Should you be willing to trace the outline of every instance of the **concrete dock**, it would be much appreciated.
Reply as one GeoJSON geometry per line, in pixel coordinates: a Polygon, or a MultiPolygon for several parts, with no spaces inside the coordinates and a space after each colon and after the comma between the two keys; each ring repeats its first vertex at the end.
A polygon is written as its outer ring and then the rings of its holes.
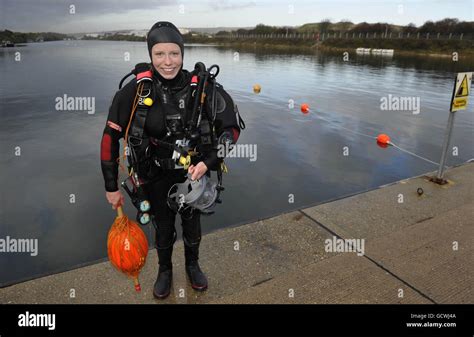
{"type": "Polygon", "coordinates": [[[152,290],[157,274],[157,258],[155,250],[150,250],[146,264],[140,276],[142,292],[135,292],[132,281],[114,269],[109,261],[41,278],[0,289],[0,303],[60,303],[64,304],[81,303],[270,303],[294,304],[395,303],[474,303],[474,162],[448,169],[444,176],[450,182],[442,187],[427,180],[436,172],[405,180],[350,197],[236,227],[225,229],[203,236],[200,263],[209,280],[209,290],[198,294],[187,284],[184,268],[183,242],[177,241],[173,255],[174,267],[173,291],[167,299],[160,301],[153,298],[152,290]],[[347,244],[342,252],[330,242],[348,242],[342,240],[363,240],[363,254],[348,250],[347,244]],[[424,189],[422,194],[417,193],[418,188],[424,189]]]}

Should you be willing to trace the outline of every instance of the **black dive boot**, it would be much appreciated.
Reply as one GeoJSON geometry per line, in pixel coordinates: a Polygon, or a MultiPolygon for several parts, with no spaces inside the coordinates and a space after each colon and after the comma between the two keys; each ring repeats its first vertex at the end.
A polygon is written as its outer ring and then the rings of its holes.
{"type": "Polygon", "coordinates": [[[165,249],[157,249],[160,263],[159,271],[157,279],[154,285],[153,293],[154,297],[160,299],[164,299],[169,296],[171,290],[172,280],[172,266],[171,261],[172,247],[165,249]]]}
{"type": "Polygon", "coordinates": [[[172,280],[172,269],[169,269],[165,271],[159,271],[158,275],[157,280],[154,285],[153,293],[154,297],[160,299],[164,299],[169,296],[171,288],[172,280]]]}
{"type": "Polygon", "coordinates": [[[199,244],[195,245],[191,247],[185,244],[185,247],[186,273],[193,289],[199,291],[205,291],[208,287],[208,283],[207,279],[205,275],[201,270],[198,262],[199,248],[199,244]]]}
{"type": "Polygon", "coordinates": [[[198,261],[194,261],[187,265],[186,266],[186,272],[191,283],[192,288],[195,290],[200,291],[205,291],[208,287],[208,282],[206,277],[204,273],[202,272],[198,263],[198,261]]]}

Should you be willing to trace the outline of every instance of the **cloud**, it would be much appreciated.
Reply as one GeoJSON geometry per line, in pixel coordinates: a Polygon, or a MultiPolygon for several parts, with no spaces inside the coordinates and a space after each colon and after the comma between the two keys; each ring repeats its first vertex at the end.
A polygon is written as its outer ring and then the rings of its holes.
{"type": "Polygon", "coordinates": [[[293,26],[311,22],[317,22],[325,18],[330,18],[334,21],[348,19],[355,23],[364,22],[387,22],[399,24],[406,24],[413,22],[420,25],[429,20],[438,20],[447,16],[472,21],[473,2],[469,0],[451,0],[451,2],[438,0],[317,0],[241,0],[207,0],[203,2],[192,0],[150,0],[146,2],[135,0],[0,0],[0,28],[23,32],[38,32],[51,31],[63,33],[76,33],[109,31],[123,29],[146,29],[159,20],[171,21],[179,27],[215,27],[219,26],[236,27],[247,27],[262,23],[269,25],[293,26]],[[75,5],[75,15],[69,14],[69,5],[75,5]],[[403,15],[399,11],[398,4],[403,4],[403,15]],[[289,5],[294,9],[294,14],[289,13],[289,5]]]}
{"type": "Polygon", "coordinates": [[[178,6],[178,0],[149,0],[145,3],[132,0],[71,0],[67,1],[49,0],[1,0],[0,12],[2,12],[2,28],[23,31],[35,31],[49,29],[53,31],[55,26],[87,18],[98,17],[106,15],[124,14],[133,10],[141,9],[144,11],[154,10],[169,6],[178,6]],[[75,14],[70,13],[70,6],[74,6],[75,14]]]}
{"type": "Polygon", "coordinates": [[[99,1],[95,0],[71,0],[67,1],[49,0],[39,0],[35,1],[27,0],[2,0],[2,10],[11,15],[16,15],[22,13],[38,15],[56,13],[61,14],[69,10],[70,5],[76,6],[76,12],[87,15],[91,15],[126,12],[135,9],[141,9],[145,10],[179,4],[177,0],[149,0],[145,3],[141,3],[134,0],[103,0],[99,1]]]}

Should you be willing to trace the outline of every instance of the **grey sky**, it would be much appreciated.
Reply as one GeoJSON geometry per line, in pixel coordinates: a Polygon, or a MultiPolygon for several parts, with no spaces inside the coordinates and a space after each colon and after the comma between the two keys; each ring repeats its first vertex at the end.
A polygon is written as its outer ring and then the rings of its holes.
{"type": "Polygon", "coordinates": [[[171,21],[179,27],[241,27],[254,26],[259,23],[270,25],[288,25],[293,26],[320,21],[327,18],[336,21],[347,19],[355,23],[364,22],[385,22],[404,25],[412,22],[419,26],[428,20],[439,20],[446,17],[457,18],[462,21],[474,21],[474,0],[296,0],[292,1],[284,0],[209,0],[205,1],[187,0],[151,0],[145,1],[121,0],[0,0],[0,29],[8,29],[16,31],[50,31],[67,33],[127,29],[146,29],[159,20],[171,21]],[[73,4],[76,14],[70,14],[70,9],[73,4]]]}

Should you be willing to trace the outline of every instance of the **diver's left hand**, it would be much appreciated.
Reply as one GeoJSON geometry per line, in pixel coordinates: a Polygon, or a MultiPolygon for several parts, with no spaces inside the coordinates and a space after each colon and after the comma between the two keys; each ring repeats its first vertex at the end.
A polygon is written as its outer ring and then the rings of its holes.
{"type": "Polygon", "coordinates": [[[201,161],[196,166],[192,165],[189,166],[188,171],[188,172],[192,174],[191,180],[194,180],[199,179],[206,173],[208,169],[205,163],[201,161]]]}

